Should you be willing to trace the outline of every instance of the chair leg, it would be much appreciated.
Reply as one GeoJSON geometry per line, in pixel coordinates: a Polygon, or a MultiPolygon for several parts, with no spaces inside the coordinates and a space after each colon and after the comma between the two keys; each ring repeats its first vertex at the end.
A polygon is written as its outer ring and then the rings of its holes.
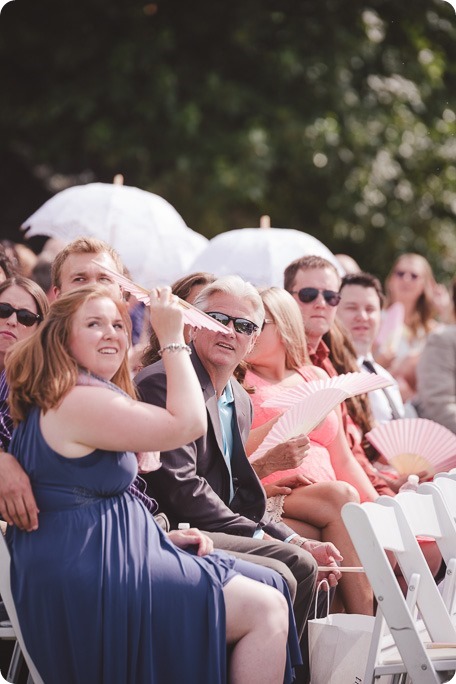
{"type": "Polygon", "coordinates": [[[18,641],[16,640],[8,671],[7,677],[7,681],[16,684],[19,682],[19,677],[21,668],[24,661],[23,655],[19,645],[18,641]]]}
{"type": "Polygon", "coordinates": [[[402,684],[403,680],[403,675],[401,674],[395,674],[393,676],[391,684],[402,684]]]}

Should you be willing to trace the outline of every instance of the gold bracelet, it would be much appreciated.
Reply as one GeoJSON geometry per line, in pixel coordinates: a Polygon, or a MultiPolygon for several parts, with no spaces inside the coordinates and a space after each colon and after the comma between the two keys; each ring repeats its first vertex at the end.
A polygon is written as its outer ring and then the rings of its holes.
{"type": "Polygon", "coordinates": [[[171,352],[186,351],[190,356],[191,352],[191,348],[187,344],[183,343],[169,343],[163,347],[158,350],[158,356],[162,357],[163,352],[167,351],[171,352]]]}

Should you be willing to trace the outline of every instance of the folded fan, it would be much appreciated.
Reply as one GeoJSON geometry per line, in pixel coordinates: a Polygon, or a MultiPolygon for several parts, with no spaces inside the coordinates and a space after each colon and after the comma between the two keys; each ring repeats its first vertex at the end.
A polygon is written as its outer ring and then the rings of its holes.
{"type": "Polygon", "coordinates": [[[304,382],[275,394],[274,397],[269,398],[262,403],[263,407],[288,408],[302,401],[307,397],[313,395],[318,391],[329,388],[342,389],[346,394],[345,398],[390,386],[394,383],[390,379],[374,374],[369,374],[362,372],[352,372],[334,377],[304,382]]]}
{"type": "Polygon", "coordinates": [[[294,405],[281,416],[273,426],[263,441],[249,459],[252,463],[262,456],[271,448],[301,434],[308,434],[320,424],[334,408],[349,396],[343,388],[325,387],[317,390],[294,405]]]}
{"type": "Polygon", "coordinates": [[[446,471],[456,466],[456,435],[443,426],[428,419],[416,418],[405,418],[392,421],[379,425],[365,435],[371,444],[402,474],[412,474],[425,470],[432,474],[438,471],[446,471]]]}
{"type": "MultiPolygon", "coordinates": [[[[184,309],[184,314],[183,319],[185,323],[198,328],[204,328],[225,334],[230,332],[228,328],[184,300],[177,298],[179,303],[184,309]]],[[[135,283],[128,278],[105,266],[106,265],[93,260],[94,263],[111,275],[114,280],[128,292],[134,295],[140,301],[149,306],[150,300],[149,291],[141,286],[135,283]]]]}

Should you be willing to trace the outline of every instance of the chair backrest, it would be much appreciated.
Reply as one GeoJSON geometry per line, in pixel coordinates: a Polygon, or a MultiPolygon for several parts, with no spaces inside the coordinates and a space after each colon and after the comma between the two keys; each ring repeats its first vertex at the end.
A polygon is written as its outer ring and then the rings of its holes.
{"type": "MultiPolygon", "coordinates": [[[[452,559],[456,558],[456,523],[451,516],[441,494],[434,483],[424,483],[418,487],[418,492],[406,492],[397,494],[394,498],[383,496],[376,500],[384,506],[399,507],[404,511],[407,522],[415,536],[421,535],[435,539],[443,558],[447,565],[452,559]]],[[[452,484],[456,499],[456,480],[452,484]]]]}
{"type": "MultiPolygon", "coordinates": [[[[449,511],[441,491],[435,483],[424,483],[418,487],[418,492],[410,492],[400,493],[393,498],[389,497],[381,497],[376,501],[387,506],[401,508],[414,535],[423,535],[434,539],[446,565],[446,576],[443,591],[443,597],[445,605],[450,614],[454,613],[456,609],[456,523],[449,511]]],[[[444,480],[451,485],[456,499],[456,481],[444,480]]]]}
{"type": "Polygon", "coordinates": [[[456,615],[456,479],[446,473],[437,475],[432,483],[424,483],[419,486],[418,491],[421,495],[428,495],[432,496],[435,511],[439,520],[443,537],[435,538],[446,566],[445,579],[441,587],[445,603],[451,615],[456,615]]]}
{"type": "Polygon", "coordinates": [[[2,597],[16,637],[19,644],[34,684],[44,684],[42,679],[26,648],[23,638],[14,602],[11,591],[10,576],[10,570],[11,560],[9,550],[2,533],[0,535],[0,593],[2,597]]]}
{"type": "Polygon", "coordinates": [[[437,643],[456,644],[456,630],[413,533],[399,504],[394,506],[367,502],[363,504],[347,503],[342,510],[342,517],[371,584],[379,607],[409,675],[414,682],[436,682],[440,681],[428,652],[420,638],[418,621],[407,603],[385,551],[392,552],[408,585],[414,588],[417,606],[431,641],[437,643]]]}
{"type": "Polygon", "coordinates": [[[439,473],[435,475],[432,484],[436,486],[442,494],[449,512],[453,519],[456,521],[456,473],[450,473],[439,473]]]}

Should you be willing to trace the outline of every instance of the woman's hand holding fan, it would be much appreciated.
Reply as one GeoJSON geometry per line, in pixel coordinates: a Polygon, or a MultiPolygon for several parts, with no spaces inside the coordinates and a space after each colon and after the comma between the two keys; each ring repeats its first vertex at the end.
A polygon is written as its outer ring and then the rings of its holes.
{"type": "MultiPolygon", "coordinates": [[[[249,459],[252,463],[264,456],[268,451],[298,435],[307,435],[321,423],[333,409],[348,397],[347,392],[339,388],[327,387],[313,392],[310,396],[303,397],[300,401],[296,403],[279,418],[266,437],[249,459]]],[[[282,464],[280,468],[275,468],[275,470],[288,468],[282,464]]],[[[280,396],[275,398],[279,400],[280,396]]]]}

